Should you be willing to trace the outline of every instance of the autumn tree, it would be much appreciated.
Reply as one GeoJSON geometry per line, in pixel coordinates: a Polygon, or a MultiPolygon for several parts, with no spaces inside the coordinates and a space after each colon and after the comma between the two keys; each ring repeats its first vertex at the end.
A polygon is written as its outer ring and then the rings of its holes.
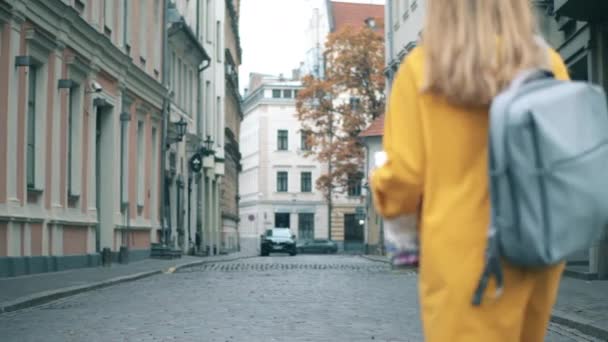
{"type": "Polygon", "coordinates": [[[385,102],[384,90],[385,84],[383,72],[384,60],[384,39],[380,32],[366,26],[361,28],[346,27],[337,32],[329,34],[324,55],[325,67],[325,77],[321,79],[309,74],[302,79],[303,89],[299,91],[297,102],[297,116],[301,123],[302,132],[307,134],[308,154],[329,166],[328,171],[317,179],[317,188],[323,192],[327,200],[331,201],[331,193],[346,192],[354,179],[358,183],[363,170],[364,160],[364,149],[359,137],[360,132],[367,128],[372,121],[384,112],[385,102]]]}

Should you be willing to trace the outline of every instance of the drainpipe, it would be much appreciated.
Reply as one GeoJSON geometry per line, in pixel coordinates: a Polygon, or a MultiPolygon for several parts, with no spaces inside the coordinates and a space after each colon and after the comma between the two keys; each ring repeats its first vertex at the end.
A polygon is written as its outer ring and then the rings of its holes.
{"type": "MultiPolygon", "coordinates": [[[[198,122],[197,127],[197,135],[200,137],[204,137],[204,132],[202,127],[204,120],[203,121],[202,99],[203,83],[201,79],[202,74],[205,70],[211,66],[211,60],[207,58],[206,62],[208,62],[202,67],[198,69],[197,86],[197,117],[198,122]]],[[[205,171],[201,170],[201,175],[199,179],[199,185],[197,188],[197,217],[201,217],[201,225],[204,225],[202,219],[205,212],[204,207],[204,201],[206,200],[204,194],[204,172],[205,171]]],[[[203,231],[200,232],[201,240],[201,247],[203,244],[203,231]]],[[[197,232],[198,230],[198,224],[199,220],[197,220],[197,232]]]]}

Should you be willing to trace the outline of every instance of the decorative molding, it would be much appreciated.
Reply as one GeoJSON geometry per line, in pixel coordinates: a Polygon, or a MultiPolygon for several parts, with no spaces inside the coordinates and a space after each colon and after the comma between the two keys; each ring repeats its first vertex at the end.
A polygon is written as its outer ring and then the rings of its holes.
{"type": "Polygon", "coordinates": [[[97,221],[90,222],[92,221],[69,220],[57,219],[52,219],[48,221],[47,220],[47,224],[54,225],[59,225],[75,227],[80,227],[84,229],[94,227],[97,223],[97,221]]]}
{"type": "Polygon", "coordinates": [[[128,81],[126,85],[129,89],[136,89],[139,96],[156,107],[160,108],[164,97],[167,91],[156,79],[134,64],[130,56],[124,53],[121,48],[113,44],[109,38],[85,21],[75,9],[61,1],[35,0],[29,0],[26,6],[21,6],[28,17],[36,18],[36,24],[42,32],[48,32],[57,36],[68,46],[81,54],[84,60],[89,60],[93,70],[102,69],[115,79],[124,78],[128,81]]]}
{"type": "Polygon", "coordinates": [[[1,216],[0,217],[0,222],[8,222],[29,223],[42,223],[46,220],[44,218],[28,217],[24,216],[8,215],[3,215],[1,216]]]}
{"type": "Polygon", "coordinates": [[[25,38],[27,43],[30,47],[35,49],[40,50],[46,54],[48,54],[57,48],[57,43],[53,37],[46,33],[33,27],[25,29],[25,38]]]}

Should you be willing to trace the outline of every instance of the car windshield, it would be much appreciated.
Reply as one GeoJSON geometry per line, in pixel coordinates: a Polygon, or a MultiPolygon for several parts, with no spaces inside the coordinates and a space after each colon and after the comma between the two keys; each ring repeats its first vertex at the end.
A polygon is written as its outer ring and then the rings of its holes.
{"type": "Polygon", "coordinates": [[[266,235],[268,236],[277,237],[291,237],[290,231],[287,229],[271,229],[273,230],[268,230],[266,235]]]}

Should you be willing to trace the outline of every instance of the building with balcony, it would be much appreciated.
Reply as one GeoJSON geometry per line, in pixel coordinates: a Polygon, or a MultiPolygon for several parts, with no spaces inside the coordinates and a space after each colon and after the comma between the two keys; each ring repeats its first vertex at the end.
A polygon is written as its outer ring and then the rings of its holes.
{"type": "Polygon", "coordinates": [[[240,0],[227,0],[224,22],[224,36],[225,46],[224,50],[225,94],[224,108],[225,116],[224,138],[225,176],[220,188],[222,229],[221,236],[221,250],[228,252],[238,251],[239,247],[239,212],[238,208],[239,172],[241,168],[241,158],[239,141],[240,135],[240,126],[243,119],[242,100],[239,90],[239,83],[238,72],[242,55],[238,28],[239,20],[239,8],[240,0]]]}

